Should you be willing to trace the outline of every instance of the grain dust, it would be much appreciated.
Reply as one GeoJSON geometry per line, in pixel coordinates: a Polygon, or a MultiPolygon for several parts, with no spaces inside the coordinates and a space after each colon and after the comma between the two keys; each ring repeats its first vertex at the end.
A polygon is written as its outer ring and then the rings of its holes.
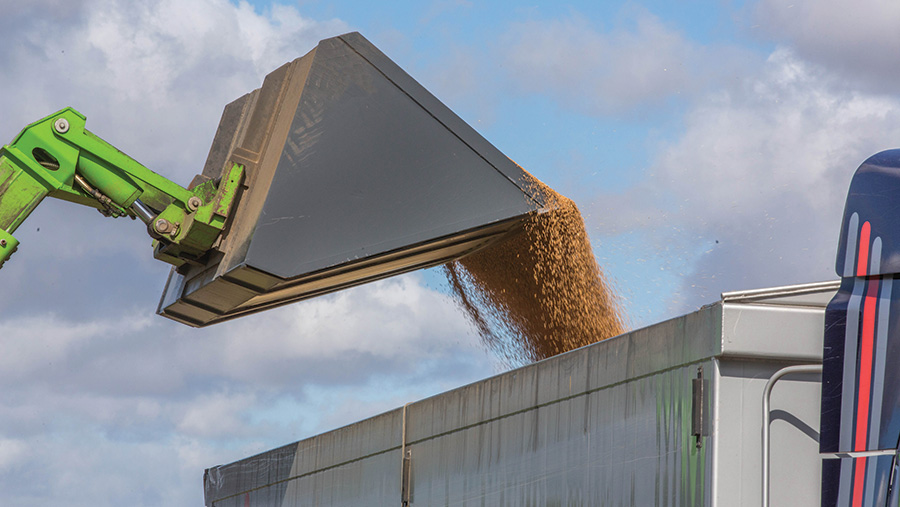
{"type": "Polygon", "coordinates": [[[526,222],[522,233],[444,266],[453,296],[475,326],[484,344],[512,367],[540,360],[623,333],[625,329],[618,302],[594,257],[581,215],[575,203],[556,192],[529,174],[533,186],[546,196],[548,211],[534,215],[526,222]]]}

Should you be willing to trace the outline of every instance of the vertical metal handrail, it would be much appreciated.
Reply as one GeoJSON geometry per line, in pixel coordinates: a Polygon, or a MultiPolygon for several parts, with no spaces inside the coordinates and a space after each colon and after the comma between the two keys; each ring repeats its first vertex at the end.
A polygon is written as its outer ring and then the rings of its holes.
{"type": "Polygon", "coordinates": [[[770,422],[770,403],[771,393],[776,382],[786,375],[794,373],[822,373],[822,365],[797,365],[783,368],[774,373],[769,379],[765,387],[763,397],[763,417],[762,440],[762,507],[769,507],[769,474],[770,440],[769,428],[770,422]]]}
{"type": "Polygon", "coordinates": [[[409,459],[408,452],[406,448],[407,436],[407,409],[410,404],[409,402],[403,405],[402,410],[401,442],[400,465],[400,479],[401,507],[407,507],[409,504],[409,486],[408,482],[409,478],[409,459]]]}

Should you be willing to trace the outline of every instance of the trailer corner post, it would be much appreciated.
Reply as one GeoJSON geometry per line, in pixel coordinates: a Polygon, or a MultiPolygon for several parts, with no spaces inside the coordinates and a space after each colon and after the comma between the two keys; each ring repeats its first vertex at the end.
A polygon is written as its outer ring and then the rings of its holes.
{"type": "Polygon", "coordinates": [[[762,476],[762,507],[769,507],[769,469],[770,447],[770,436],[769,427],[771,422],[770,415],[771,394],[775,384],[784,376],[795,373],[822,373],[822,365],[814,365],[796,365],[783,368],[774,373],[768,380],[764,389],[762,405],[763,415],[762,438],[762,460],[761,464],[762,476]]]}

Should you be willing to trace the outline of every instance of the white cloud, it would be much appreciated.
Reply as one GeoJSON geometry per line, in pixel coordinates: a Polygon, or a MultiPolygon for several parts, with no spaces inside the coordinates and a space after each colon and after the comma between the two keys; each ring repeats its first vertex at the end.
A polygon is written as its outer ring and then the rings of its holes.
{"type": "Polygon", "coordinates": [[[221,392],[200,395],[192,400],[189,405],[176,423],[176,430],[181,434],[191,437],[222,437],[239,438],[245,435],[247,424],[246,417],[256,406],[258,402],[255,395],[251,393],[245,393],[233,394],[221,392]]]}
{"type": "MultiPolygon", "coordinates": [[[[228,323],[224,329],[211,329],[210,333],[216,335],[216,342],[200,360],[189,358],[192,364],[209,372],[221,370],[227,371],[244,381],[260,384],[286,386],[291,382],[314,383],[359,383],[362,377],[388,373],[404,364],[420,365],[432,358],[453,354],[458,347],[457,338],[468,334],[468,325],[446,296],[423,287],[420,276],[414,274],[390,279],[307,301],[297,305],[228,323]]],[[[417,371],[412,365],[406,372],[417,371]]]]}
{"type": "Polygon", "coordinates": [[[547,93],[572,108],[592,114],[606,114],[628,112],[635,108],[647,110],[679,95],[690,96],[734,75],[744,64],[754,59],[749,52],[727,47],[705,47],[687,38],[682,32],[669,26],[647,11],[634,9],[626,11],[628,23],[606,30],[596,28],[583,18],[575,17],[517,23],[505,36],[502,61],[516,87],[527,92],[547,93]]]}
{"type": "Polygon", "coordinates": [[[45,313],[0,320],[4,329],[3,338],[0,342],[0,379],[7,381],[22,380],[40,372],[41,369],[50,367],[54,368],[80,354],[81,350],[91,342],[103,342],[114,339],[118,333],[134,333],[147,326],[147,317],[128,316],[118,321],[64,322],[52,314],[45,313]]]}
{"type": "Polygon", "coordinates": [[[900,68],[895,64],[900,54],[900,4],[889,0],[864,0],[849,2],[838,0],[802,0],[787,2],[776,0],[763,0],[755,5],[756,30],[763,32],[783,44],[788,44],[803,58],[826,66],[832,70],[840,72],[844,78],[859,84],[864,83],[870,90],[891,91],[896,89],[895,83],[900,77],[900,68]]]}
{"type": "Polygon", "coordinates": [[[28,450],[28,446],[26,440],[16,439],[6,439],[0,438],[0,472],[6,472],[14,468],[27,456],[28,450]]]}
{"type": "Polygon", "coordinates": [[[756,76],[744,78],[742,87],[712,93],[695,103],[685,117],[685,132],[675,141],[660,148],[647,180],[594,214],[605,217],[606,231],[645,230],[658,250],[650,256],[674,256],[681,261],[665,261],[674,265],[684,262],[682,292],[675,297],[675,311],[689,310],[716,299],[722,291],[834,279],[835,250],[847,187],[855,168],[873,153],[894,147],[900,135],[900,98],[868,94],[846,89],[840,77],[817,65],[805,62],[786,49],[775,51],[756,76]],[[624,202],[644,204],[640,206],[624,206],[624,202]]]}
{"type": "Polygon", "coordinates": [[[233,460],[333,428],[482,377],[494,370],[463,319],[446,297],[423,287],[421,275],[409,274],[202,330],[195,330],[146,314],[82,320],[45,314],[0,319],[0,329],[14,331],[0,336],[0,379],[9,387],[0,393],[0,469],[13,471],[0,477],[0,487],[11,494],[11,505],[55,504],[70,484],[83,483],[77,505],[116,505],[136,487],[135,505],[163,505],[196,503],[203,491],[199,477],[204,467],[233,460]],[[44,480],[46,487],[38,491],[17,485],[21,475],[44,480]],[[171,486],[171,491],[141,490],[148,476],[171,486]],[[107,491],[103,486],[113,479],[117,485],[107,491]],[[136,463],[151,470],[139,474],[136,463]],[[22,455],[20,442],[29,450],[22,455]]]}
{"type": "Polygon", "coordinates": [[[109,0],[60,9],[68,15],[52,20],[55,24],[24,22],[42,18],[49,5],[22,8],[8,23],[19,22],[6,32],[11,39],[29,42],[5,45],[0,51],[4,71],[0,78],[4,91],[4,121],[0,133],[10,138],[17,129],[66,105],[73,105],[88,116],[88,128],[151,167],[186,182],[200,170],[224,105],[261,85],[263,76],[277,67],[310,51],[320,39],[349,31],[348,25],[340,20],[316,21],[303,17],[294,7],[275,5],[261,15],[245,2],[235,6],[225,0],[167,1],[137,4],[118,0],[109,0]]]}
{"type": "MultiPolygon", "coordinates": [[[[202,445],[204,455],[209,456],[216,451],[193,440],[174,438],[159,442],[146,442],[111,438],[98,433],[82,431],[75,433],[61,433],[37,436],[27,442],[27,452],[17,457],[15,467],[0,474],[0,484],[4,489],[4,506],[55,505],[81,506],[112,505],[157,506],[168,505],[202,505],[202,469],[193,468],[196,464],[183,458],[190,458],[202,445]],[[188,474],[195,479],[187,482],[181,478],[188,474]]],[[[226,454],[216,454],[216,458],[224,458],[226,454]]]]}
{"type": "MultiPolygon", "coordinates": [[[[469,331],[465,319],[444,296],[425,288],[420,275],[400,277],[202,330],[191,329],[152,315],[168,269],[150,257],[149,239],[140,223],[108,219],[68,203],[46,201],[15,234],[22,242],[19,252],[2,268],[4,289],[0,295],[0,381],[0,483],[5,505],[197,505],[202,503],[202,468],[242,457],[370,415],[397,401],[398,392],[417,399],[484,375],[493,368],[469,331]],[[358,403],[333,403],[334,398],[356,392],[358,403]],[[364,390],[372,381],[393,391],[364,390]]],[[[234,5],[224,0],[61,2],[44,0],[17,4],[0,18],[7,44],[0,45],[0,106],[4,113],[0,136],[10,140],[21,127],[68,104],[88,115],[88,128],[161,174],[185,185],[201,169],[224,104],[261,85],[264,74],[312,49],[320,39],[350,30],[341,20],[315,21],[288,5],[273,5],[261,14],[245,2],[234,5]]]]}
{"type": "MultiPolygon", "coordinates": [[[[202,397],[219,405],[224,400],[222,386],[251,386],[260,390],[300,390],[307,385],[365,385],[371,378],[388,376],[405,362],[404,376],[434,374],[436,379],[471,378],[472,372],[491,367],[485,360],[462,368],[454,355],[481,354],[464,318],[447,297],[422,286],[421,276],[412,274],[379,282],[197,331],[148,314],[127,315],[106,319],[95,317],[86,322],[45,314],[0,319],[0,328],[7,329],[0,341],[0,380],[40,393],[40,397],[73,397],[74,403],[56,399],[52,406],[88,407],[83,415],[101,422],[110,420],[106,413],[92,405],[112,400],[127,404],[128,412],[157,413],[160,407],[152,403],[174,396],[202,397]],[[199,382],[190,388],[189,381],[199,382]]],[[[226,397],[230,400],[246,394],[238,390],[226,397]]]]}

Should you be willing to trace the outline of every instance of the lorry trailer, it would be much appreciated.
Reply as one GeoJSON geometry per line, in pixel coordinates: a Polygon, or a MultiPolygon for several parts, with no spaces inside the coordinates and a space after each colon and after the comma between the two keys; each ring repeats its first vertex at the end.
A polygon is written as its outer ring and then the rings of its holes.
{"type": "Polygon", "coordinates": [[[723,294],[720,300],[691,313],[491,377],[369,418],[363,421],[228,464],[210,467],[203,475],[206,507],[407,506],[760,506],[768,493],[772,505],[819,506],[822,463],[818,450],[824,311],[840,285],[836,281],[723,294]],[[766,456],[763,436],[771,445],[766,456]]]}

